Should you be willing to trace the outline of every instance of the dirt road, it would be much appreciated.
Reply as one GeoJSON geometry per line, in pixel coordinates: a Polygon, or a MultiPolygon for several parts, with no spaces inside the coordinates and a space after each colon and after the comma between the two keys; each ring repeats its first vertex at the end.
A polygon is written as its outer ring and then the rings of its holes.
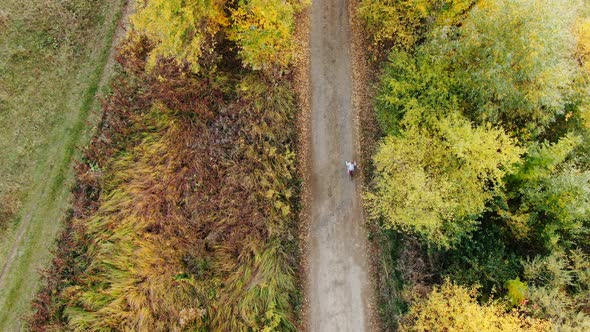
{"type": "Polygon", "coordinates": [[[345,170],[345,161],[355,157],[355,115],[352,105],[351,35],[348,12],[348,0],[314,0],[311,11],[311,81],[312,121],[311,168],[311,212],[309,260],[309,326],[311,330],[324,332],[369,331],[369,312],[370,294],[369,269],[367,257],[367,237],[362,225],[361,205],[355,182],[349,180],[345,170]]]}

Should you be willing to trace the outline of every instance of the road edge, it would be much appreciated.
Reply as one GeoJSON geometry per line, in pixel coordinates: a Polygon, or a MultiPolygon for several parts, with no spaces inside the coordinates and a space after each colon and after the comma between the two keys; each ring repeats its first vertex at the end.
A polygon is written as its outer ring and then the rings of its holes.
{"type": "Polygon", "coordinates": [[[310,286],[308,277],[309,273],[309,262],[310,224],[311,220],[310,205],[311,151],[311,78],[310,74],[311,66],[311,51],[310,46],[311,30],[311,4],[298,13],[296,17],[295,37],[297,53],[294,63],[294,81],[299,109],[297,116],[297,140],[296,144],[297,152],[297,162],[301,181],[300,208],[298,219],[298,235],[300,260],[299,265],[299,280],[301,285],[302,299],[297,327],[297,331],[310,331],[308,318],[309,310],[309,292],[310,286]]]}
{"type": "Polygon", "coordinates": [[[379,232],[379,225],[373,222],[368,217],[363,202],[364,193],[367,192],[370,179],[370,161],[378,143],[375,137],[374,126],[376,122],[372,101],[375,92],[374,83],[378,72],[369,61],[369,41],[357,14],[357,9],[361,0],[349,0],[348,7],[351,32],[352,94],[352,105],[355,118],[354,124],[355,128],[355,155],[360,161],[360,178],[357,184],[361,206],[361,212],[363,225],[368,237],[367,259],[370,269],[369,273],[371,292],[371,298],[369,303],[370,311],[368,315],[370,331],[383,331],[383,327],[380,321],[379,309],[379,299],[378,274],[381,254],[378,242],[371,235],[379,232]]]}

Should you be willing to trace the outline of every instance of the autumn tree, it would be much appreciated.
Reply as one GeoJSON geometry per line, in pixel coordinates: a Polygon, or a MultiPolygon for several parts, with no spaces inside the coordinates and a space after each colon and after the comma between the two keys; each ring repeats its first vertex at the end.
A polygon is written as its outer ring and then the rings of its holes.
{"type": "Polygon", "coordinates": [[[502,129],[489,126],[475,127],[466,119],[457,113],[442,117],[424,115],[417,120],[412,119],[399,134],[388,136],[380,146],[374,158],[377,173],[374,183],[374,190],[367,195],[369,210],[374,218],[382,218],[384,227],[389,228],[393,227],[420,235],[435,245],[450,246],[459,238],[472,230],[476,216],[483,212],[485,204],[502,184],[501,180],[514,163],[518,161],[522,151],[502,129]]]}
{"type": "Polygon", "coordinates": [[[439,288],[435,288],[426,299],[415,304],[411,307],[409,312],[404,318],[400,330],[406,332],[441,332],[446,331],[469,332],[473,331],[488,332],[501,332],[506,331],[521,332],[533,332],[550,331],[551,325],[548,321],[521,316],[517,311],[506,312],[503,306],[497,303],[491,302],[480,305],[476,300],[478,295],[476,288],[466,288],[447,282],[439,288]]]}
{"type": "Polygon", "coordinates": [[[392,53],[382,83],[382,92],[379,96],[380,113],[399,113],[415,104],[428,105],[444,102],[443,106],[449,105],[457,108],[476,123],[502,123],[505,128],[527,140],[533,139],[542,133],[560,116],[566,113],[566,108],[576,104],[574,84],[578,76],[578,65],[575,60],[576,40],[573,30],[579,1],[559,1],[539,0],[515,1],[499,0],[476,5],[459,27],[441,26],[431,32],[426,43],[418,47],[413,55],[397,50],[392,53]]]}
{"type": "Polygon", "coordinates": [[[212,52],[213,36],[222,28],[228,25],[229,21],[224,12],[225,0],[138,0],[138,9],[132,20],[134,29],[146,35],[157,44],[151,52],[148,61],[148,68],[153,67],[158,57],[164,57],[175,58],[179,63],[185,61],[191,64],[194,71],[199,71],[199,60],[202,55],[212,52]]]}
{"type": "Polygon", "coordinates": [[[244,64],[255,70],[270,71],[274,69],[284,69],[291,61],[294,55],[294,14],[307,1],[295,0],[240,0],[237,8],[232,11],[232,23],[230,31],[230,38],[238,44],[240,55],[244,64]]]}
{"type": "Polygon", "coordinates": [[[576,45],[575,36],[572,32],[580,2],[576,1],[562,0],[558,1],[540,0],[515,1],[497,0],[485,6],[476,6],[459,30],[457,36],[442,34],[432,42],[434,57],[442,55],[447,57],[462,79],[461,89],[464,99],[474,101],[470,111],[478,118],[495,122],[502,121],[533,135],[555,120],[556,116],[564,113],[565,106],[569,103],[577,68],[573,57],[576,45]],[[440,53],[435,51],[437,43],[445,41],[440,53]]]}
{"type": "Polygon", "coordinates": [[[375,46],[382,46],[394,45],[409,48],[413,47],[424,35],[431,23],[448,24],[454,24],[460,21],[477,0],[402,0],[362,0],[357,13],[372,37],[375,46]]]}

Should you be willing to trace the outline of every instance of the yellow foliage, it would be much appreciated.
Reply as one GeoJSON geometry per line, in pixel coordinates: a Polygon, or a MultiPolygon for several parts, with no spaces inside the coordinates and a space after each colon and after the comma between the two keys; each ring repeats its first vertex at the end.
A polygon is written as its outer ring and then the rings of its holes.
{"type": "Polygon", "coordinates": [[[478,304],[476,299],[477,295],[476,289],[469,289],[447,282],[439,288],[434,289],[427,299],[413,305],[408,313],[404,318],[400,331],[405,332],[441,332],[445,331],[466,332],[503,332],[507,331],[516,332],[537,332],[548,331],[552,327],[548,321],[524,317],[516,311],[506,312],[502,305],[492,302],[482,305],[478,304]]]}
{"type": "Polygon", "coordinates": [[[583,67],[586,71],[590,73],[590,20],[587,19],[582,21],[578,22],[576,29],[576,33],[578,38],[578,48],[577,52],[580,59],[583,67]]]}
{"type": "Polygon", "coordinates": [[[224,12],[225,0],[138,0],[138,11],[132,18],[133,28],[141,32],[158,44],[151,52],[148,62],[148,68],[152,68],[158,57],[174,57],[179,63],[185,61],[191,64],[194,71],[199,71],[199,59],[203,54],[212,52],[211,47],[211,38],[222,28],[228,25],[229,21],[224,12]]]}
{"type": "Polygon", "coordinates": [[[241,0],[238,8],[232,11],[232,26],[230,32],[230,39],[235,41],[239,47],[239,52],[245,65],[255,70],[269,70],[275,67],[284,68],[290,63],[294,55],[294,42],[293,38],[294,24],[294,13],[306,2],[298,0],[241,0]]]}
{"type": "Polygon", "coordinates": [[[440,25],[453,25],[460,21],[477,0],[362,0],[358,10],[359,16],[364,23],[372,38],[375,45],[392,43],[407,48],[412,48],[422,36],[426,29],[427,22],[436,23],[440,25]]]}
{"type": "Polygon", "coordinates": [[[523,151],[501,128],[494,128],[490,126],[473,127],[471,123],[460,115],[451,115],[442,119],[437,117],[427,120],[419,115],[414,119],[414,112],[407,112],[404,122],[424,123],[431,121],[431,125],[426,128],[411,124],[399,136],[391,135],[384,140],[374,157],[377,174],[374,181],[374,191],[367,193],[367,205],[373,218],[383,220],[384,227],[389,228],[393,227],[420,234],[430,241],[438,245],[449,246],[463,234],[470,231],[472,225],[470,217],[484,212],[485,204],[493,195],[495,190],[501,186],[501,180],[504,176],[518,160],[523,151]]]}

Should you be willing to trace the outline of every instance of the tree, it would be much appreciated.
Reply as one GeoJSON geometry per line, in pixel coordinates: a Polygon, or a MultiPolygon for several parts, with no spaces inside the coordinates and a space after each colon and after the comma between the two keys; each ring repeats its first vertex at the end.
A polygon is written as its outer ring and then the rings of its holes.
{"type": "Polygon", "coordinates": [[[465,98],[475,98],[475,103],[471,110],[481,119],[496,122],[501,121],[512,123],[533,133],[552,122],[557,114],[562,114],[572,92],[572,85],[578,68],[573,58],[576,42],[572,29],[575,22],[579,1],[561,0],[532,0],[520,1],[498,0],[485,7],[476,6],[462,26],[456,39],[456,68],[463,71],[465,98]]]}
{"type": "Polygon", "coordinates": [[[397,0],[363,0],[358,10],[358,14],[372,38],[375,46],[381,46],[393,44],[405,48],[411,48],[423,37],[428,28],[428,22],[449,25],[454,24],[461,20],[471,7],[475,4],[476,0],[397,0]]]}
{"type": "Polygon", "coordinates": [[[224,12],[225,0],[143,0],[143,5],[139,6],[137,13],[132,18],[133,27],[156,43],[156,47],[151,52],[148,61],[148,68],[152,68],[158,57],[173,57],[179,62],[188,61],[195,72],[199,70],[199,59],[205,53],[211,53],[212,37],[222,28],[228,25],[229,21],[224,12]]]}
{"type": "Polygon", "coordinates": [[[290,63],[294,55],[294,41],[293,37],[295,12],[303,5],[303,1],[295,0],[240,0],[239,5],[232,13],[232,24],[230,32],[230,39],[235,40],[239,47],[239,53],[244,64],[255,70],[283,69],[290,63]]]}
{"type": "Polygon", "coordinates": [[[377,173],[374,183],[374,190],[367,195],[367,201],[370,213],[375,218],[382,218],[384,227],[389,228],[395,227],[418,234],[436,245],[449,246],[473,229],[475,217],[484,211],[485,204],[502,185],[501,179],[518,159],[522,151],[502,129],[489,126],[475,127],[466,119],[455,113],[443,118],[432,115],[418,115],[413,113],[405,115],[408,123],[398,136],[389,135],[380,146],[374,158],[377,173]]]}
{"type": "MultiPolygon", "coordinates": [[[[386,69],[379,98],[380,113],[405,111],[407,105],[436,105],[443,99],[449,101],[465,115],[477,123],[501,123],[508,130],[517,134],[523,140],[533,140],[560,116],[565,115],[568,105],[576,105],[575,82],[578,77],[579,67],[575,60],[576,38],[573,32],[579,1],[565,1],[535,0],[517,1],[499,0],[491,2],[480,3],[474,7],[463,21],[460,27],[440,26],[428,34],[427,42],[416,49],[415,53],[403,55],[404,51],[394,50],[386,69]]],[[[443,111],[448,102],[435,108],[443,111]]]]}
{"type": "Polygon", "coordinates": [[[480,332],[527,331],[532,332],[549,331],[551,326],[548,321],[521,316],[515,311],[508,312],[499,304],[492,302],[481,305],[477,303],[477,292],[475,288],[467,289],[447,281],[439,288],[435,288],[426,299],[415,304],[411,307],[409,312],[403,319],[400,331],[405,332],[439,332],[448,331],[467,332],[476,331],[480,332]]]}
{"type": "Polygon", "coordinates": [[[504,205],[508,211],[499,211],[516,238],[529,240],[548,250],[571,247],[576,243],[582,244],[587,236],[590,217],[590,172],[581,170],[570,160],[575,148],[582,143],[581,137],[571,134],[562,137],[557,143],[532,144],[523,162],[519,165],[518,170],[506,178],[509,191],[507,201],[504,205]]]}

